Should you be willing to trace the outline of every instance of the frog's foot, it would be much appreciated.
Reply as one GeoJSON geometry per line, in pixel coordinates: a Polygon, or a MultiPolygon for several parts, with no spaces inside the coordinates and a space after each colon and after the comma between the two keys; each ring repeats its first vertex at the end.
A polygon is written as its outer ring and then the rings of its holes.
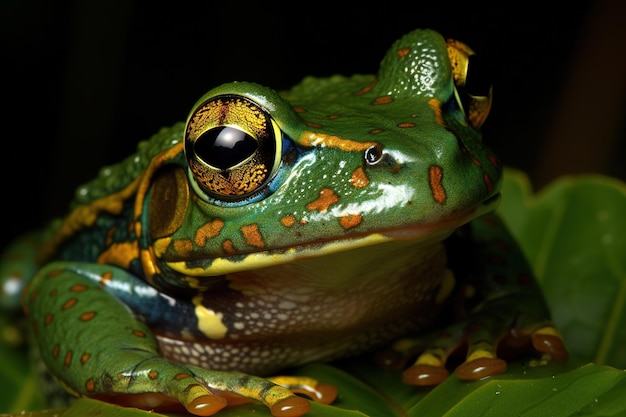
{"type": "Polygon", "coordinates": [[[273,416],[280,417],[299,417],[310,410],[310,404],[308,400],[297,396],[287,389],[260,378],[253,377],[242,386],[224,391],[220,389],[210,389],[196,378],[186,374],[178,374],[177,378],[178,386],[170,387],[171,392],[167,394],[157,393],[124,394],[106,395],[96,395],[94,398],[125,406],[157,411],[161,413],[180,413],[182,406],[189,413],[196,416],[211,416],[228,406],[232,406],[256,400],[263,402],[270,410],[273,416]]]}
{"type": "Polygon", "coordinates": [[[532,333],[531,337],[533,346],[538,352],[542,352],[547,360],[552,359],[558,361],[564,361],[568,359],[568,353],[565,347],[561,336],[557,329],[552,325],[547,325],[532,333]]]}
{"type": "Polygon", "coordinates": [[[298,417],[308,412],[311,406],[309,399],[295,394],[304,394],[314,401],[329,403],[336,398],[336,389],[326,384],[320,384],[314,379],[303,377],[286,377],[264,378],[241,373],[210,370],[190,365],[184,365],[171,362],[159,357],[155,357],[143,361],[133,366],[133,372],[122,373],[115,381],[114,385],[110,387],[110,378],[99,380],[90,380],[86,395],[118,404],[164,412],[179,411],[183,408],[195,416],[212,416],[225,407],[252,401],[258,401],[268,407],[272,415],[278,417],[298,417]]]}
{"type": "MultiPolygon", "coordinates": [[[[310,401],[295,394],[303,394],[315,401],[326,404],[333,402],[337,394],[336,388],[328,384],[323,384],[311,378],[293,376],[279,376],[271,378],[262,378],[234,372],[221,372],[209,371],[198,368],[192,368],[196,378],[202,381],[210,388],[212,393],[217,393],[231,405],[247,400],[254,400],[259,401],[267,406],[275,417],[299,417],[310,410],[310,401]]],[[[198,415],[212,415],[198,413],[201,409],[208,408],[213,409],[214,399],[212,394],[204,394],[195,397],[186,399],[181,401],[191,413],[198,415]]]]}
{"type": "Polygon", "coordinates": [[[321,383],[314,379],[308,377],[298,376],[276,376],[267,379],[273,382],[288,389],[293,393],[305,395],[317,402],[324,404],[331,404],[336,399],[337,393],[337,389],[333,385],[321,383]]]}
{"type": "MultiPolygon", "coordinates": [[[[507,370],[507,362],[497,355],[501,352],[505,354],[529,350],[529,346],[542,355],[542,361],[555,360],[559,361],[566,360],[568,355],[560,335],[554,326],[549,323],[545,323],[533,329],[524,329],[513,326],[509,329],[504,328],[499,318],[481,314],[479,321],[474,317],[470,326],[465,326],[467,322],[455,323],[437,336],[421,353],[413,364],[403,372],[403,381],[408,384],[423,386],[435,385],[444,381],[449,375],[447,366],[450,356],[462,346],[466,346],[467,351],[464,361],[455,370],[455,374],[462,380],[476,380],[502,373],[507,370]]],[[[415,351],[416,344],[405,341],[397,345],[405,352],[415,351]]]]}

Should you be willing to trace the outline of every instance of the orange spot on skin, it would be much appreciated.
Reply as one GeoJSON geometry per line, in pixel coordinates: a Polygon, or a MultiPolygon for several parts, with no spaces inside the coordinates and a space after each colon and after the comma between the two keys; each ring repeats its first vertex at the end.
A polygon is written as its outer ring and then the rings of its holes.
{"type": "Polygon", "coordinates": [[[107,272],[103,274],[102,275],[100,279],[100,284],[104,286],[106,286],[112,279],[112,272],[107,272]]]}
{"type": "Polygon", "coordinates": [[[478,161],[475,157],[471,157],[472,161],[475,165],[481,167],[479,166],[483,166],[482,165],[479,160],[478,161]]]}
{"type": "Polygon", "coordinates": [[[354,95],[357,96],[364,94],[372,90],[373,87],[377,84],[378,80],[376,77],[372,82],[363,88],[355,92],[354,95]]]}
{"type": "Polygon", "coordinates": [[[247,243],[248,244],[255,247],[262,248],[264,247],[263,239],[259,230],[257,224],[250,224],[252,225],[242,226],[240,229],[247,243]]]}
{"type": "Polygon", "coordinates": [[[150,379],[155,380],[157,379],[159,375],[158,371],[151,371],[147,374],[150,379]]]}
{"type": "Polygon", "coordinates": [[[374,99],[371,103],[372,104],[377,105],[384,104],[388,104],[392,102],[393,102],[393,98],[391,96],[387,95],[388,96],[381,96],[374,99]]]}
{"type": "Polygon", "coordinates": [[[308,221],[304,219],[301,219],[299,223],[302,225],[304,225],[308,224],[308,221]]]}
{"type": "Polygon", "coordinates": [[[59,355],[60,350],[60,346],[59,345],[55,345],[52,351],[52,357],[55,359],[57,359],[59,355]]]}
{"type": "Polygon", "coordinates": [[[435,115],[435,119],[437,123],[443,126],[446,126],[445,122],[443,118],[441,109],[441,105],[440,101],[435,98],[428,99],[428,103],[432,110],[434,111],[435,115]]]}
{"type": "Polygon", "coordinates": [[[127,268],[130,266],[131,262],[137,258],[139,254],[139,249],[137,241],[130,242],[121,242],[113,244],[99,255],[97,259],[98,263],[115,264],[127,268]]]}
{"type": "Polygon", "coordinates": [[[406,48],[401,48],[401,49],[397,51],[397,56],[398,58],[402,58],[409,54],[410,50],[410,48],[408,48],[404,47],[406,48]]]}
{"type": "Polygon", "coordinates": [[[95,381],[92,379],[88,379],[85,384],[85,388],[87,392],[94,392],[95,390],[95,381]]]}
{"type": "Polygon", "coordinates": [[[234,246],[231,240],[227,240],[222,243],[222,247],[226,254],[234,254],[236,253],[236,249],[235,251],[234,246]]]}
{"type": "Polygon", "coordinates": [[[188,239],[179,239],[174,241],[173,240],[172,245],[176,253],[183,255],[191,253],[193,246],[192,242],[188,239]]]}
{"type": "Polygon", "coordinates": [[[324,188],[319,193],[320,197],[318,199],[311,202],[306,205],[307,210],[315,210],[321,213],[328,211],[329,206],[339,201],[339,197],[335,194],[333,190],[328,188],[324,188]]]}
{"type": "Polygon", "coordinates": [[[311,122],[305,121],[305,124],[310,127],[314,128],[318,128],[318,129],[323,127],[323,125],[318,123],[311,122]]]}
{"type": "Polygon", "coordinates": [[[291,227],[295,224],[296,220],[294,216],[292,215],[287,215],[280,219],[281,224],[286,227],[291,227]]]}
{"type": "Polygon", "coordinates": [[[330,115],[329,114],[328,119],[333,120],[340,118],[340,115],[332,114],[334,115],[330,115]]]}
{"type": "Polygon", "coordinates": [[[60,275],[63,271],[61,270],[52,270],[54,271],[50,271],[46,276],[47,279],[52,279],[60,275]]]}
{"type": "Polygon", "coordinates": [[[385,130],[378,128],[374,129],[373,129],[368,132],[372,134],[377,134],[382,132],[385,130]]]}
{"type": "Polygon", "coordinates": [[[50,296],[56,296],[57,294],[57,289],[52,289],[50,292],[50,296]]]}
{"type": "Polygon", "coordinates": [[[358,214],[348,214],[350,215],[342,216],[340,219],[340,224],[345,230],[358,226],[362,221],[362,215],[358,214]]]}
{"type": "Polygon", "coordinates": [[[87,312],[82,314],[81,314],[79,318],[82,321],[89,321],[93,319],[96,315],[96,313],[94,312],[87,312]]]}
{"type": "Polygon", "coordinates": [[[207,239],[211,239],[220,234],[220,232],[224,226],[224,220],[220,219],[214,219],[199,228],[194,237],[193,240],[198,246],[205,246],[207,239]]]}
{"type": "Polygon", "coordinates": [[[365,172],[362,167],[359,167],[353,172],[349,181],[354,188],[362,188],[368,185],[369,184],[369,180],[365,172]]]}
{"type": "Polygon", "coordinates": [[[142,330],[133,329],[132,332],[132,334],[136,336],[141,338],[145,338],[146,336],[145,332],[141,331],[142,330]]]}
{"type": "Polygon", "coordinates": [[[431,190],[433,197],[437,203],[441,204],[445,202],[446,198],[446,194],[445,190],[442,185],[443,171],[441,167],[434,165],[429,167],[429,182],[431,190]]]}
{"type": "Polygon", "coordinates": [[[86,285],[82,284],[75,284],[71,286],[69,290],[71,292],[82,292],[88,290],[88,288],[86,285]]]}
{"type": "Polygon", "coordinates": [[[68,351],[65,356],[64,361],[64,367],[66,367],[66,368],[70,366],[73,354],[73,352],[72,351],[68,351]]]}
{"type": "Polygon", "coordinates": [[[44,321],[45,325],[49,325],[52,321],[53,319],[53,315],[49,313],[45,315],[44,321]]]}
{"type": "Polygon", "coordinates": [[[83,353],[85,354],[81,355],[80,361],[81,365],[83,365],[90,359],[91,355],[88,353],[83,353]]]}
{"type": "Polygon", "coordinates": [[[484,172],[483,177],[484,181],[488,191],[490,194],[493,190],[493,183],[489,175],[485,173],[484,172]]]}
{"type": "Polygon", "coordinates": [[[411,122],[401,122],[403,123],[399,123],[397,126],[401,128],[411,128],[416,126],[416,124],[411,122]]]}
{"type": "Polygon", "coordinates": [[[78,300],[75,298],[70,298],[63,304],[62,309],[62,310],[66,310],[72,307],[76,304],[78,300]]]}
{"type": "Polygon", "coordinates": [[[305,110],[304,108],[299,106],[297,106],[293,107],[293,108],[296,113],[302,113],[306,112],[306,108],[305,110]]]}
{"type": "Polygon", "coordinates": [[[488,157],[491,162],[492,163],[494,167],[498,168],[499,165],[498,160],[496,156],[492,154],[488,154],[488,157]]]}
{"type": "Polygon", "coordinates": [[[176,380],[180,380],[192,377],[189,374],[181,373],[174,376],[175,381],[176,380]]]}

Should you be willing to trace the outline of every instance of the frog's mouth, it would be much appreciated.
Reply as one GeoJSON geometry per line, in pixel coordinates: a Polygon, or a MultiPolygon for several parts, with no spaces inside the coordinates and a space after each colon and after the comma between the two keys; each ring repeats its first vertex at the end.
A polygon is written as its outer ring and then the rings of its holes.
{"type": "Polygon", "coordinates": [[[418,244],[426,246],[441,242],[451,235],[455,230],[474,219],[494,210],[500,202],[500,194],[496,193],[487,200],[471,209],[455,212],[432,223],[409,225],[404,227],[371,231],[363,233],[330,238],[326,240],[304,243],[297,245],[248,252],[230,256],[199,259],[171,260],[164,259],[167,266],[176,272],[189,276],[216,276],[230,273],[279,265],[304,259],[316,258],[347,251],[397,241],[409,241],[413,245],[418,244]]]}

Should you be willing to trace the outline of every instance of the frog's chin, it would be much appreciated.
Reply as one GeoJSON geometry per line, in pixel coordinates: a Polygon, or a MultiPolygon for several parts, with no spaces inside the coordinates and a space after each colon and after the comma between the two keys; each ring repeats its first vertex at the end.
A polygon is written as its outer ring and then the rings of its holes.
{"type": "Polygon", "coordinates": [[[173,270],[184,275],[197,277],[222,275],[254,269],[258,269],[298,261],[303,259],[318,258],[339,253],[391,242],[404,241],[411,245],[421,245],[428,246],[442,241],[451,235],[457,228],[482,215],[494,210],[499,201],[499,193],[485,202],[469,210],[459,211],[439,219],[433,222],[352,235],[288,247],[247,253],[234,256],[209,259],[191,264],[184,261],[166,262],[167,266],[173,270]]]}

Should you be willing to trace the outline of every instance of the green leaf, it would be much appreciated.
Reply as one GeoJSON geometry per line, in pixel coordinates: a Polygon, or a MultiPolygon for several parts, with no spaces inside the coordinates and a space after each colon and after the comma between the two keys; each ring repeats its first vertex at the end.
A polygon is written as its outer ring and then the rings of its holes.
{"type": "Polygon", "coordinates": [[[44,407],[37,379],[29,360],[28,349],[22,343],[22,334],[20,328],[15,325],[15,318],[0,314],[0,362],[3,366],[0,366],[0,412],[19,412],[23,410],[34,410],[44,407]]]}
{"type": "Polygon", "coordinates": [[[566,373],[535,379],[529,379],[522,374],[509,373],[510,378],[491,378],[475,383],[462,383],[456,379],[451,379],[437,388],[417,406],[413,415],[446,416],[522,416],[529,417],[560,416],[578,416],[580,411],[584,409],[589,411],[588,415],[624,415],[626,411],[626,401],[619,401],[626,383],[626,373],[607,366],[587,365],[566,373]],[[597,414],[601,405],[603,409],[601,414],[597,414]],[[611,414],[605,414],[606,410],[611,410],[611,414]]]}
{"type": "MultiPolygon", "coordinates": [[[[500,213],[531,262],[543,287],[557,324],[573,357],[569,362],[539,365],[522,361],[513,362],[505,374],[470,383],[451,378],[435,388],[421,388],[403,385],[400,373],[381,370],[365,358],[330,365],[312,364],[293,370],[294,374],[307,375],[335,385],[340,393],[332,406],[313,404],[308,417],[337,417],[522,416],[527,417],[626,416],[626,348],[626,269],[626,186],[615,179],[594,175],[561,178],[534,195],[526,175],[518,171],[506,170],[500,213]]],[[[12,349],[2,348],[0,354],[4,365],[0,371],[0,405],[9,404],[8,412],[19,413],[23,408],[12,400],[37,394],[25,355],[12,349]]],[[[60,415],[64,417],[95,415],[128,417],[151,416],[156,414],[104,404],[96,400],[81,399],[60,415]]],[[[218,417],[271,416],[266,408],[255,402],[221,410],[218,417]]],[[[0,321],[3,328],[12,324],[0,321]]]]}
{"type": "Polygon", "coordinates": [[[623,347],[626,336],[626,185],[618,180],[598,175],[585,175],[561,178],[533,196],[527,177],[519,171],[507,170],[502,191],[503,199],[499,211],[533,266],[547,298],[555,321],[563,334],[567,346],[572,354],[603,364],[607,364],[622,368],[626,367],[626,351],[623,347]]]}

